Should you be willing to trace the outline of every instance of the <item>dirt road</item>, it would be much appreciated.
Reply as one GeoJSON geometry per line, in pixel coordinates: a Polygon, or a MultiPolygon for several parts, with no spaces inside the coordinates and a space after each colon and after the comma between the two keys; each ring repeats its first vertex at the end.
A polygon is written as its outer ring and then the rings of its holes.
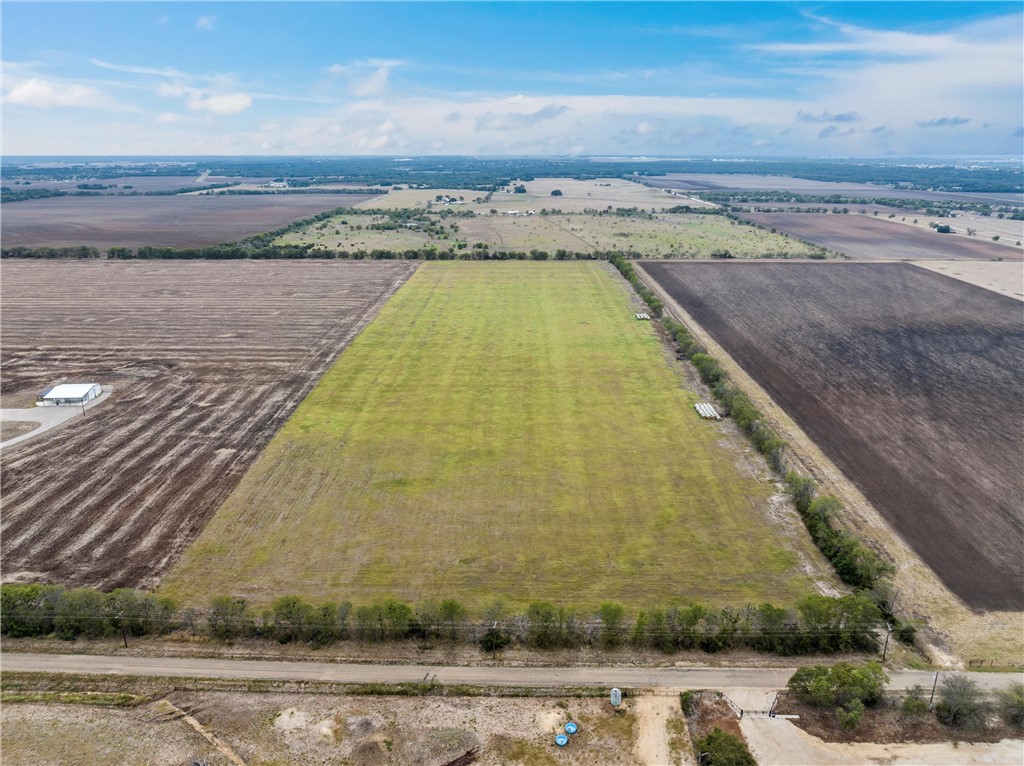
{"type": "MultiPolygon", "coordinates": [[[[443,684],[523,686],[616,686],[634,688],[725,689],[783,689],[795,669],[709,668],[491,667],[360,664],[206,659],[16,653],[0,653],[0,671],[28,671],[37,672],[280,680],[314,680],[344,683],[400,683],[419,682],[430,675],[443,684]]],[[[918,684],[930,689],[935,673],[926,671],[896,671],[890,674],[889,689],[908,689],[918,684]]],[[[985,689],[1001,688],[1023,677],[1018,673],[978,673],[971,676],[985,689]]]]}
{"type": "Polygon", "coordinates": [[[807,766],[857,766],[868,763],[899,765],[926,764],[938,766],[1008,765],[1022,762],[1021,740],[1006,740],[996,743],[969,743],[943,742],[923,744],[913,743],[894,743],[886,744],[825,742],[804,732],[787,719],[747,718],[741,720],[741,728],[758,763],[764,766],[788,766],[792,764],[803,764],[807,766]]]}
{"type": "Polygon", "coordinates": [[[644,696],[636,699],[635,712],[638,724],[636,750],[639,762],[648,766],[674,766],[676,762],[671,753],[666,723],[679,709],[678,697],[670,696],[644,696]]]}

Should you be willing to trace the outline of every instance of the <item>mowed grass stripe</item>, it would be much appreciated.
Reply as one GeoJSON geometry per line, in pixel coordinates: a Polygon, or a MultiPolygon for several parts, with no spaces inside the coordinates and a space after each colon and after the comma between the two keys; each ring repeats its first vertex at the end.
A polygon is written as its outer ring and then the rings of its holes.
{"type": "Polygon", "coordinates": [[[716,603],[790,603],[813,590],[792,544],[814,559],[804,538],[781,534],[765,517],[771,486],[741,472],[717,425],[702,421],[693,413],[694,394],[684,389],[650,323],[636,322],[628,286],[605,263],[426,263],[397,293],[308,396],[162,585],[165,594],[202,604],[214,595],[241,595],[260,603],[292,592],[314,600],[347,599],[359,603],[390,595],[410,601],[451,596],[476,607],[496,597],[516,605],[539,598],[588,607],[613,598],[634,605],[704,600],[716,603]]]}

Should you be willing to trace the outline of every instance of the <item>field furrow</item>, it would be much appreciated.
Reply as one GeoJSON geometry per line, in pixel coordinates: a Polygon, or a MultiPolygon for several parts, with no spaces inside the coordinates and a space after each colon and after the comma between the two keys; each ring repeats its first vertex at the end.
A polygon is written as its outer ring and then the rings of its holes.
{"type": "Polygon", "coordinates": [[[974,609],[1020,611],[1024,606],[1020,559],[1024,544],[1024,311],[1015,299],[905,264],[735,264],[647,262],[643,267],[811,437],[953,593],[974,609]]]}
{"type": "Polygon", "coordinates": [[[55,382],[86,379],[114,387],[112,398],[61,428],[3,451],[3,577],[105,586],[151,585],[199,532],[261,450],[341,350],[415,267],[404,263],[218,263],[14,262],[4,263],[2,336],[5,358],[1,382],[6,406],[29,406],[38,391],[55,382]]]}

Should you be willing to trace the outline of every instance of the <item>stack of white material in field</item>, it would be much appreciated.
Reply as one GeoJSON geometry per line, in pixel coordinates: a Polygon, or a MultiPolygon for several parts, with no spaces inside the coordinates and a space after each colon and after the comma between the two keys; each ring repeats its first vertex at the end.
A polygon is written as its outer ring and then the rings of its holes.
{"type": "Polygon", "coordinates": [[[721,420],[721,417],[714,407],[708,403],[698,403],[694,405],[696,410],[701,417],[705,419],[721,420]]]}

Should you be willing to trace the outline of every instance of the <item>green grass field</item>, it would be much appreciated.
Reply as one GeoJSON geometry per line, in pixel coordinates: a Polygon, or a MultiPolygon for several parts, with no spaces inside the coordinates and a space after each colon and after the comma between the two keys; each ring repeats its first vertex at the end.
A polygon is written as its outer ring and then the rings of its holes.
{"type": "Polygon", "coordinates": [[[800,563],[811,561],[820,579],[832,581],[801,527],[785,529],[766,515],[772,486],[745,467],[744,444],[727,423],[703,422],[652,325],[632,317],[637,308],[627,285],[605,262],[424,263],[345,352],[280,431],[198,539],[164,580],[162,594],[203,605],[214,595],[239,595],[261,604],[283,594],[363,603],[389,595],[408,601],[452,597],[476,608],[497,597],[514,606],[539,598],[589,608],[611,598],[633,606],[703,601],[716,604],[791,603],[813,589],[800,563]]]}

